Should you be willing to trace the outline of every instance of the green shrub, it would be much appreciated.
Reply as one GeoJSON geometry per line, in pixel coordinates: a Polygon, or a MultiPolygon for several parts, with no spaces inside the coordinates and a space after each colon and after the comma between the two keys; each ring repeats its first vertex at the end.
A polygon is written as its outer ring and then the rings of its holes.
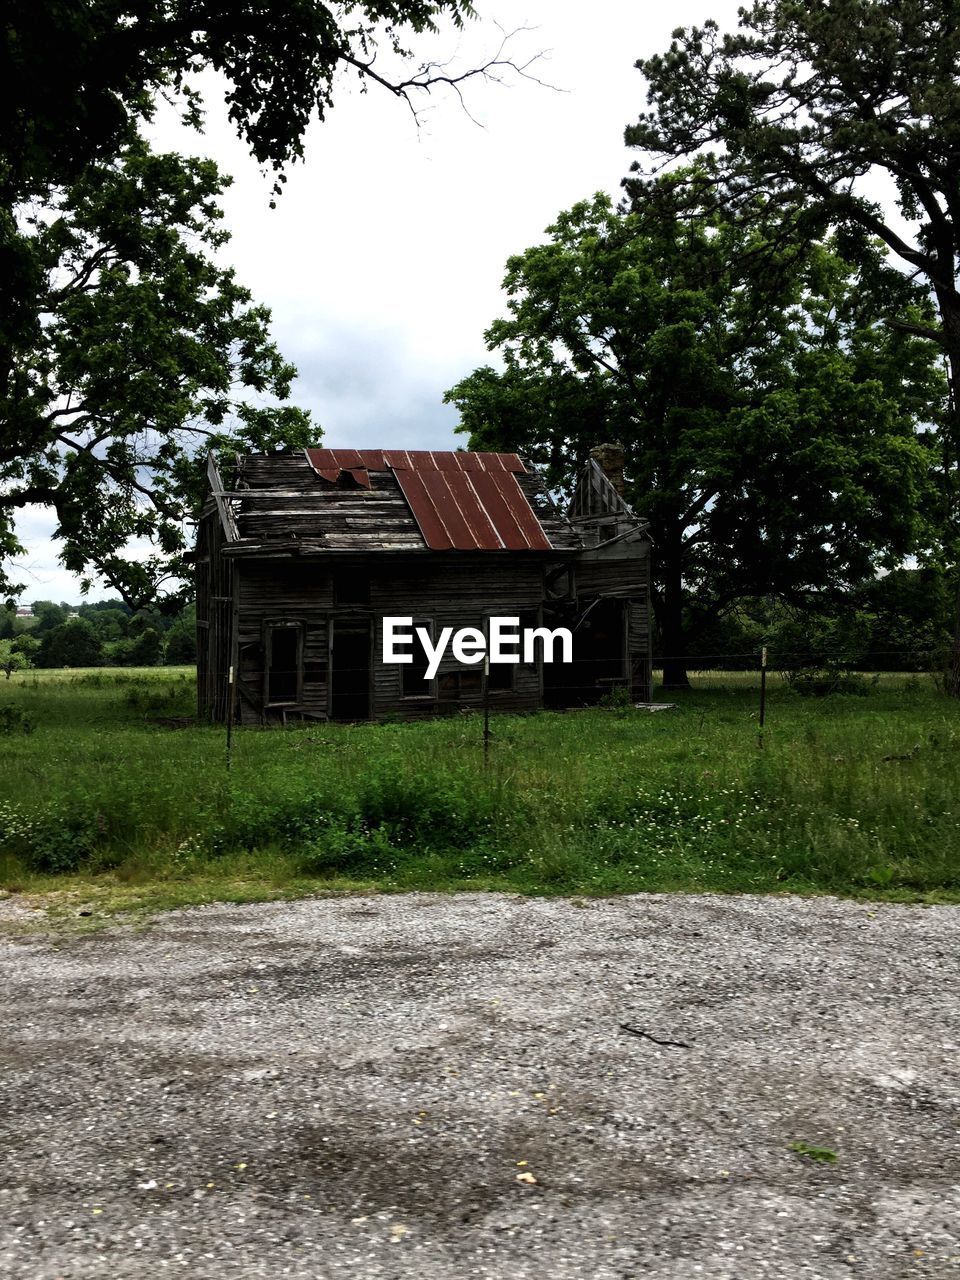
{"type": "Polygon", "coordinates": [[[2,705],[0,709],[0,734],[9,734],[22,733],[27,734],[33,732],[35,725],[29,716],[22,709],[12,705],[2,705]]]}
{"type": "Polygon", "coordinates": [[[600,709],[616,713],[619,718],[627,715],[634,707],[634,700],[630,695],[630,688],[626,685],[615,685],[600,696],[596,703],[600,709]]]}
{"type": "Polygon", "coordinates": [[[74,872],[90,863],[106,842],[106,821],[101,813],[77,809],[59,812],[49,808],[28,814],[13,806],[2,804],[0,808],[0,850],[15,857],[29,871],[46,874],[74,872]]]}
{"type": "Polygon", "coordinates": [[[416,846],[425,849],[466,849],[489,832],[493,825],[494,807],[474,774],[436,774],[428,772],[411,773],[404,771],[401,762],[389,759],[379,761],[365,774],[359,790],[355,825],[359,828],[381,831],[392,845],[401,848],[416,846]]]}
{"type": "Polygon", "coordinates": [[[303,854],[306,867],[358,866],[402,849],[463,851],[483,844],[494,826],[495,808],[475,779],[464,775],[405,774],[392,758],[375,763],[364,775],[357,792],[313,790],[275,795],[267,799],[236,791],[230,795],[223,820],[207,833],[206,846],[212,856],[270,846],[303,854]]]}
{"type": "Polygon", "coordinates": [[[324,797],[312,792],[293,796],[281,795],[268,800],[235,791],[230,797],[225,818],[208,832],[206,842],[209,853],[213,856],[239,851],[252,851],[260,847],[278,846],[284,849],[297,851],[319,839],[331,820],[324,797]]]}
{"type": "Polygon", "coordinates": [[[622,684],[613,687],[601,695],[597,702],[597,706],[602,709],[612,710],[622,713],[633,708],[633,702],[628,685],[622,684]]]}
{"type": "MultiPolygon", "coordinates": [[[[130,683],[124,696],[124,701],[129,708],[146,716],[157,714],[188,713],[194,711],[194,687],[191,681],[181,678],[159,685],[155,682],[150,682],[140,677],[130,683]]],[[[122,678],[113,681],[119,684],[122,678]]]]}
{"type": "Polygon", "coordinates": [[[395,871],[397,850],[391,845],[385,833],[381,830],[360,827],[352,829],[340,822],[335,822],[325,828],[306,848],[297,862],[298,873],[308,876],[321,876],[338,872],[366,872],[372,874],[389,874],[395,871]]]}
{"type": "Polygon", "coordinates": [[[823,697],[833,694],[861,696],[867,696],[875,692],[879,683],[879,676],[867,677],[857,672],[820,668],[791,672],[786,676],[790,685],[801,696],[823,697]]]}

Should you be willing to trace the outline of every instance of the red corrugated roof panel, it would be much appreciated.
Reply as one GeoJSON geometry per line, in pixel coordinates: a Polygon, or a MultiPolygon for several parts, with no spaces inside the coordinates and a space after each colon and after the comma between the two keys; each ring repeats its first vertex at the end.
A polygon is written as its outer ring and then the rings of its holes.
{"type": "Polygon", "coordinates": [[[492,474],[488,472],[479,472],[470,477],[480,501],[502,537],[506,546],[512,548],[543,549],[546,539],[538,519],[520,488],[513,474],[492,474]]]}
{"type": "Polygon", "coordinates": [[[311,465],[323,478],[335,483],[345,470],[359,483],[369,488],[368,471],[392,470],[429,548],[437,550],[552,550],[551,545],[515,477],[526,470],[518,455],[509,453],[406,450],[338,450],[319,448],[306,450],[311,465]]]}
{"type": "Polygon", "coordinates": [[[398,482],[428,547],[435,549],[451,549],[453,544],[442,521],[425,490],[421,473],[408,469],[396,472],[398,482]]]}
{"type": "MultiPolygon", "coordinates": [[[[473,467],[466,469],[394,466],[397,479],[429,548],[439,550],[551,550],[551,545],[510,468],[501,465],[495,470],[473,467]]],[[[470,458],[466,454],[455,457],[470,458]]]]}
{"type": "Polygon", "coordinates": [[[332,483],[337,483],[344,472],[348,473],[356,483],[366,488],[370,487],[368,471],[381,471],[386,469],[383,453],[378,450],[337,450],[322,448],[311,448],[306,450],[308,460],[320,476],[332,483]]]}

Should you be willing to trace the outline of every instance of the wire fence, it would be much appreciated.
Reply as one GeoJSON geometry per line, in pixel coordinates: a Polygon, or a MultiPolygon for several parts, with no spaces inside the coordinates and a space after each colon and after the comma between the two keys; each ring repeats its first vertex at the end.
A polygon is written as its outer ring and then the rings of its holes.
{"type": "Polygon", "coordinates": [[[763,748],[768,719],[768,695],[772,688],[818,697],[926,684],[946,693],[951,655],[947,647],[866,649],[821,647],[778,651],[771,647],[735,652],[653,656],[652,660],[639,659],[632,674],[627,676],[623,653],[592,655],[561,663],[553,674],[544,661],[506,663],[507,677],[481,658],[475,664],[443,662],[431,680],[410,664],[396,663],[399,676],[389,697],[374,691],[374,656],[355,665],[307,655],[295,667],[242,664],[225,672],[200,672],[209,689],[216,686],[226,720],[228,769],[230,765],[234,725],[254,718],[263,724],[297,718],[358,720],[432,713],[482,713],[483,763],[490,757],[490,715],[500,710],[574,709],[594,705],[624,708],[662,707],[693,692],[756,692],[755,718],[758,747],[763,748]],[[646,695],[643,701],[633,701],[641,686],[646,695]],[[241,698],[247,700],[248,716],[240,710],[241,698]],[[530,706],[515,705],[525,695],[530,706]],[[500,696],[514,693],[513,704],[500,696]]]}
{"type": "MultiPolygon", "coordinates": [[[[710,675],[719,684],[728,676],[735,687],[741,683],[736,677],[758,675],[763,668],[791,683],[809,671],[834,671],[838,673],[927,675],[938,676],[949,668],[953,653],[947,646],[926,650],[911,648],[867,649],[848,648],[795,650],[781,650],[770,647],[741,651],[673,655],[654,653],[648,664],[655,677],[670,669],[683,671],[690,677],[710,675]]],[[[401,677],[413,667],[420,671],[427,665],[424,661],[384,663],[372,657],[366,661],[331,661],[326,655],[307,655],[295,665],[257,665],[240,660],[236,670],[238,678],[261,681],[265,678],[281,680],[302,679],[324,683],[330,678],[369,674],[374,668],[395,666],[401,677]]],[[[499,666],[516,671],[545,671],[550,667],[567,672],[607,669],[604,684],[612,680],[627,683],[623,655],[600,654],[566,661],[516,658],[493,664],[491,670],[499,666]]],[[[483,654],[473,662],[459,662],[444,654],[432,682],[449,675],[484,671],[483,654]]],[[[229,679],[229,670],[206,670],[208,678],[229,679]]],[[[630,660],[647,665],[647,659],[633,654],[630,660]]]]}
{"type": "MultiPolygon", "coordinates": [[[[960,701],[953,694],[952,652],[947,646],[862,648],[836,646],[778,650],[774,648],[677,655],[655,653],[651,659],[628,655],[635,667],[628,677],[623,651],[575,658],[550,672],[546,662],[497,664],[443,662],[433,680],[417,680],[407,664],[395,664],[396,677],[385,684],[380,656],[371,650],[354,663],[340,661],[323,648],[312,654],[307,644],[295,665],[266,665],[254,649],[232,669],[199,665],[200,719],[218,721],[225,728],[226,766],[230,768],[235,731],[341,720],[400,720],[462,714],[478,717],[477,740],[485,763],[491,758],[491,718],[500,712],[575,711],[593,706],[630,715],[691,703],[709,715],[709,696],[732,694],[743,711],[744,732],[754,735],[759,748],[786,705],[780,699],[806,695],[811,709],[836,705],[835,695],[888,693],[901,701],[881,704],[894,707],[907,700],[937,696],[960,716],[960,701]]],[[[182,707],[182,693],[174,704],[145,690],[129,690],[130,703],[178,726],[196,722],[193,714],[168,716],[182,707]]],[[[68,680],[99,685],[123,680],[122,669],[70,671],[68,680]]],[[[139,684],[147,675],[141,668],[128,679],[139,684]]],[[[36,680],[41,671],[22,671],[19,677],[36,680]]]]}

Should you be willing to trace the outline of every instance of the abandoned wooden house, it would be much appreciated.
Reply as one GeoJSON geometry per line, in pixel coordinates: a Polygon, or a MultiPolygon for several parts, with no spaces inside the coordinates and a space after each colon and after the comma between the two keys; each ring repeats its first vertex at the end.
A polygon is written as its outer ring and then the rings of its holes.
{"type": "Polygon", "coordinates": [[[586,462],[567,513],[558,510],[539,475],[515,454],[318,448],[238,457],[227,466],[208,460],[210,492],[199,523],[197,549],[198,702],[201,714],[253,725],[298,718],[349,719],[416,718],[481,706],[512,711],[590,704],[619,685],[637,702],[650,697],[649,536],[622,496],[622,450],[604,445],[586,462]],[[409,664],[382,661],[383,618],[406,616],[433,638],[444,627],[486,629],[490,616],[519,617],[521,626],[568,627],[573,635],[573,662],[545,662],[539,649],[532,662],[465,665],[448,650],[431,681],[422,645],[414,641],[409,664]]]}

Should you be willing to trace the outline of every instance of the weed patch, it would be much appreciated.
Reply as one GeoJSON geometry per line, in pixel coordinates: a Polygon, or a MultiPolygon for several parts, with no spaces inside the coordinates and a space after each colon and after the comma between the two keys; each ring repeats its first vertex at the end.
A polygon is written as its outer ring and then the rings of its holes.
{"type": "Polygon", "coordinates": [[[820,1163],[836,1163],[838,1159],[837,1153],[830,1149],[811,1145],[803,1141],[794,1141],[789,1144],[789,1149],[799,1155],[820,1163]]]}
{"type": "Polygon", "coordinates": [[[8,705],[35,729],[6,734],[0,790],[0,883],[11,888],[77,876],[134,884],[196,884],[263,885],[277,893],[356,882],[388,889],[465,887],[582,895],[650,890],[825,892],[914,898],[960,895],[960,707],[929,683],[883,676],[869,697],[798,697],[786,682],[771,678],[763,749],[756,742],[756,690],[745,682],[678,693],[670,716],[652,716],[612,698],[610,709],[495,717],[489,763],[484,768],[481,719],[467,716],[439,721],[235,731],[231,772],[226,772],[223,728],[189,722],[194,678],[190,671],[17,672],[4,687],[8,705]],[[157,726],[176,722],[178,733],[160,733],[157,726]]]}
{"type": "Polygon", "coordinates": [[[0,735],[21,734],[32,733],[36,726],[30,716],[19,707],[14,705],[0,705],[0,735]]]}

